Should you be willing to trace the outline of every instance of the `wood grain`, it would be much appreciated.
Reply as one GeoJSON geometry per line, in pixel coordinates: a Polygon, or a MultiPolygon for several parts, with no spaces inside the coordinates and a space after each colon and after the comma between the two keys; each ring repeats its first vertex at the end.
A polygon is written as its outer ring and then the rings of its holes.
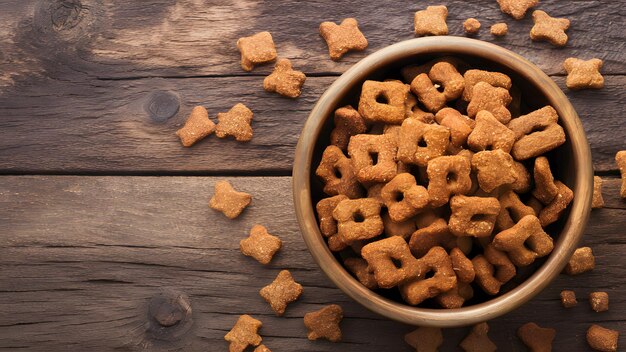
{"type": "MultiPolygon", "coordinates": [[[[229,178],[235,187],[253,195],[252,205],[234,222],[208,208],[207,201],[218,178],[208,177],[86,177],[64,176],[1,176],[0,181],[0,233],[6,234],[0,247],[0,350],[63,351],[70,345],[75,350],[168,351],[221,351],[227,349],[223,337],[241,313],[249,313],[263,321],[262,335],[268,347],[278,351],[410,351],[401,337],[412,328],[376,316],[353,302],[331,284],[312,261],[300,236],[291,203],[291,180],[287,177],[229,178]],[[173,339],[163,334],[156,336],[150,327],[147,311],[149,300],[165,291],[188,295],[191,305],[193,323],[173,339]],[[343,322],[344,342],[340,344],[307,341],[302,315],[329,302],[343,305],[346,317],[343,322]],[[279,270],[287,268],[304,287],[304,296],[288,307],[285,317],[277,318],[258,294],[258,290],[272,280],[279,270]],[[254,223],[262,224],[284,240],[284,248],[266,268],[238,252],[238,243],[254,223]]],[[[525,351],[514,334],[516,328],[529,321],[558,329],[554,350],[585,350],[584,333],[592,322],[621,331],[620,345],[626,345],[626,274],[622,258],[626,250],[626,242],[622,237],[626,203],[618,197],[619,179],[604,178],[605,209],[594,210],[583,243],[592,246],[598,263],[595,271],[576,277],[561,276],[537,298],[514,312],[491,323],[491,337],[502,350],[525,351]],[[611,299],[609,312],[595,314],[588,306],[586,297],[592,290],[607,290],[611,299]],[[576,308],[565,310],[560,306],[558,295],[561,289],[575,289],[580,302],[576,308]]],[[[446,342],[441,351],[453,350],[468,328],[445,330],[446,342]]]]}

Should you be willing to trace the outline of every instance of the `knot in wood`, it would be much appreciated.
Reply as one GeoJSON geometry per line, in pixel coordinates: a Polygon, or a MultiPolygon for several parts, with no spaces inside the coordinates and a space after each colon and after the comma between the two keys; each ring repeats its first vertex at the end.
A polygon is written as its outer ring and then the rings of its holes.
{"type": "Polygon", "coordinates": [[[172,292],[164,292],[152,298],[149,307],[149,316],[159,327],[168,328],[176,326],[189,319],[192,311],[189,299],[186,295],[172,292]]]}
{"type": "Polygon", "coordinates": [[[80,0],[56,0],[51,3],[50,12],[53,28],[58,31],[67,30],[74,28],[80,23],[83,17],[83,10],[85,9],[80,0]]]}
{"type": "Polygon", "coordinates": [[[180,106],[179,98],[176,94],[166,91],[156,91],[151,94],[143,107],[152,121],[159,122],[164,122],[178,113],[180,106]]]}

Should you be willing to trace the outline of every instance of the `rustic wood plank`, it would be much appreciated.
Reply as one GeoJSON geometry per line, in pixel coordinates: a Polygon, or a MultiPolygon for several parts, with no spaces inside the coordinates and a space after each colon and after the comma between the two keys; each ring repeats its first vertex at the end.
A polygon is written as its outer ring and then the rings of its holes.
{"type": "MultiPolygon", "coordinates": [[[[409,351],[401,336],[412,328],[376,316],[353,302],[331,284],[312,261],[299,234],[291,203],[290,178],[230,178],[235,187],[253,194],[253,204],[236,221],[230,221],[206,207],[216,177],[129,177],[3,176],[0,180],[0,232],[6,235],[0,249],[0,349],[38,351],[63,350],[70,346],[75,350],[172,351],[214,351],[227,349],[223,337],[241,313],[252,314],[264,322],[262,333],[268,346],[277,351],[409,351]],[[172,335],[151,330],[147,317],[148,300],[166,290],[184,293],[191,301],[193,323],[172,335]],[[307,342],[301,320],[304,313],[328,303],[339,303],[344,307],[346,317],[343,324],[345,343],[307,342]],[[276,318],[257,292],[283,268],[288,268],[304,286],[304,296],[289,307],[284,318],[276,318]],[[238,253],[238,242],[255,222],[263,224],[284,240],[284,248],[269,266],[265,267],[238,253]]],[[[596,322],[621,332],[620,345],[626,345],[626,270],[622,264],[626,243],[619,235],[623,232],[626,203],[618,197],[619,179],[605,177],[604,194],[607,208],[593,211],[584,242],[594,248],[598,265],[595,271],[576,277],[561,277],[534,300],[520,309],[493,322],[491,335],[502,350],[525,351],[513,334],[516,328],[529,320],[558,329],[554,350],[585,350],[584,333],[590,324],[596,322]],[[607,290],[611,298],[611,310],[605,313],[593,313],[584,298],[595,289],[607,290]],[[575,290],[581,302],[575,309],[563,310],[558,300],[558,293],[565,288],[575,290]]],[[[453,350],[468,328],[445,330],[446,342],[442,351],[453,350]]]]}

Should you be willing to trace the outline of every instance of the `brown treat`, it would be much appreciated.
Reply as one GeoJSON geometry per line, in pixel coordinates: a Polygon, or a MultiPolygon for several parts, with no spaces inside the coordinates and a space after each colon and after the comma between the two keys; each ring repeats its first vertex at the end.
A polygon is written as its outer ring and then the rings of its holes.
{"type": "Polygon", "coordinates": [[[265,345],[261,345],[256,348],[255,348],[253,352],[271,352],[271,350],[267,347],[265,345]]]}
{"type": "Polygon", "coordinates": [[[531,352],[552,352],[552,344],[556,334],[556,330],[552,328],[542,328],[533,322],[529,322],[518,328],[517,333],[518,338],[528,347],[531,352]]]}
{"type": "Polygon", "coordinates": [[[394,236],[399,236],[407,240],[416,230],[415,218],[409,218],[408,220],[400,222],[394,222],[386,211],[381,216],[383,220],[384,229],[384,233],[389,237],[394,236]]]}
{"type": "Polygon", "coordinates": [[[568,35],[564,32],[570,27],[570,20],[563,18],[556,18],[550,17],[546,12],[539,10],[535,10],[532,15],[534,24],[530,32],[530,36],[533,41],[547,41],[556,46],[561,47],[565,46],[568,40],[568,35]]]}
{"type": "Polygon", "coordinates": [[[480,29],[481,25],[481,24],[477,19],[473,18],[468,18],[463,24],[464,29],[465,33],[472,35],[478,33],[480,29]]]}
{"type": "Polygon", "coordinates": [[[474,268],[472,263],[470,259],[458,248],[453,248],[450,252],[450,257],[453,268],[459,282],[468,284],[474,281],[475,275],[474,268]]]}
{"type": "Polygon", "coordinates": [[[436,64],[440,62],[446,62],[451,64],[456,67],[460,71],[465,71],[466,68],[469,67],[468,64],[456,57],[449,56],[445,56],[430,61],[424,64],[416,65],[412,65],[406,66],[401,69],[401,74],[405,82],[409,83],[413,81],[418,74],[424,73],[428,73],[432,67],[436,64]]]}
{"type": "Polygon", "coordinates": [[[366,287],[373,290],[378,288],[374,274],[370,271],[367,263],[364,259],[360,258],[347,258],[344,260],[344,264],[349,271],[358,279],[358,281],[366,287]]]}
{"type": "Polygon", "coordinates": [[[471,331],[462,341],[459,346],[466,352],[492,352],[496,351],[497,347],[489,338],[488,335],[489,328],[488,323],[484,322],[474,326],[471,331]]]}
{"type": "Polygon", "coordinates": [[[586,61],[575,58],[569,58],[564,61],[564,67],[568,75],[566,82],[567,89],[575,90],[592,88],[590,89],[599,89],[604,87],[604,78],[599,72],[603,65],[603,61],[595,58],[586,61]]]}
{"type": "Polygon", "coordinates": [[[249,237],[240,241],[240,250],[244,255],[252,257],[262,264],[269,264],[276,252],[278,252],[282,246],[282,242],[279,238],[268,233],[265,227],[261,225],[254,225],[250,232],[249,237]]]}
{"type": "Polygon", "coordinates": [[[614,330],[604,328],[598,325],[592,324],[587,331],[586,338],[588,343],[590,347],[597,351],[608,352],[612,352],[617,351],[618,345],[619,332],[614,330]]]}
{"type": "Polygon", "coordinates": [[[340,148],[332,145],[326,147],[319,165],[316,170],[316,174],[324,183],[323,191],[328,195],[337,195],[341,194],[351,198],[358,198],[362,196],[363,191],[358,182],[351,160],[344,155],[340,148]]]}
{"type": "Polygon", "coordinates": [[[255,65],[272,61],[276,59],[277,54],[271,34],[265,31],[266,32],[260,32],[252,36],[240,38],[237,42],[237,46],[241,54],[241,66],[246,71],[251,71],[255,65]]]}
{"type": "Polygon", "coordinates": [[[428,298],[432,298],[440,294],[450,290],[457,284],[457,279],[450,259],[445,249],[441,247],[433,247],[426,255],[418,260],[418,264],[420,268],[419,276],[416,278],[405,283],[401,283],[399,287],[401,295],[408,304],[413,305],[419,304],[428,298]],[[431,271],[433,273],[430,278],[426,278],[431,271]]]}
{"type": "Polygon", "coordinates": [[[392,124],[401,124],[405,117],[405,105],[409,92],[408,86],[403,83],[395,81],[380,82],[371,80],[368,80],[363,83],[359,102],[358,111],[367,121],[374,122],[382,122],[392,124]]]}
{"type": "Polygon", "coordinates": [[[537,0],[497,0],[498,3],[502,12],[507,14],[511,16],[517,20],[521,20],[526,14],[527,10],[537,5],[539,1],[537,0]]]}
{"type": "Polygon", "coordinates": [[[511,280],[516,274],[516,268],[509,258],[505,253],[498,250],[491,244],[484,247],[484,256],[490,264],[491,264],[496,268],[495,273],[495,278],[503,284],[511,280]]]}
{"type": "Polygon", "coordinates": [[[482,81],[475,84],[472,90],[471,99],[467,107],[468,117],[475,118],[480,111],[485,110],[489,111],[499,121],[504,124],[508,123],[511,119],[511,113],[506,107],[511,103],[512,99],[507,89],[493,86],[488,83],[482,81]]]}
{"type": "Polygon", "coordinates": [[[497,23],[493,25],[492,25],[490,29],[491,34],[497,37],[505,36],[508,32],[508,27],[506,23],[497,23]]]}
{"type": "Polygon", "coordinates": [[[526,193],[530,191],[531,187],[531,176],[529,172],[523,164],[514,160],[513,169],[515,174],[516,180],[511,186],[513,191],[520,194],[526,193]]]}
{"type": "Polygon", "coordinates": [[[348,197],[344,195],[338,195],[329,198],[325,198],[319,201],[316,206],[316,210],[318,215],[320,230],[324,237],[331,237],[337,233],[337,224],[336,220],[331,216],[336,206],[343,200],[348,199],[348,197]]]}
{"type": "Polygon", "coordinates": [[[564,308],[571,308],[577,305],[577,301],[576,296],[574,291],[568,290],[564,290],[560,292],[561,302],[564,308]]]}
{"type": "Polygon", "coordinates": [[[448,128],[434,124],[426,124],[415,119],[405,119],[402,125],[398,139],[398,149],[397,156],[399,161],[409,164],[415,164],[425,167],[431,159],[444,155],[449,143],[450,135],[448,128]]]}
{"type": "Polygon", "coordinates": [[[250,141],[253,137],[253,131],[251,125],[250,125],[253,118],[253,112],[244,105],[245,104],[238,103],[226,113],[217,113],[218,122],[215,133],[218,138],[225,138],[229,136],[235,137],[236,141],[245,142],[250,141]]]}
{"type": "Polygon", "coordinates": [[[367,198],[375,199],[382,206],[384,206],[384,202],[380,195],[382,188],[385,184],[386,183],[376,183],[374,184],[369,186],[367,190],[367,198]]]}
{"type": "Polygon", "coordinates": [[[217,181],[214,187],[215,192],[209,203],[209,207],[213,209],[221,212],[230,219],[234,219],[240,215],[243,211],[251,202],[252,196],[246,193],[236,191],[228,181],[217,181]]]}
{"type": "Polygon", "coordinates": [[[592,208],[603,208],[604,206],[604,201],[602,195],[602,178],[598,176],[594,176],[594,187],[593,191],[592,208]]]}
{"type": "Polygon", "coordinates": [[[392,134],[374,135],[364,134],[360,134],[350,138],[348,149],[348,154],[352,160],[352,164],[357,177],[358,181],[365,185],[380,182],[384,183],[388,182],[396,176],[397,172],[397,161],[396,157],[397,151],[397,138],[392,134]]]}
{"type": "Polygon", "coordinates": [[[478,255],[472,259],[472,263],[474,267],[475,275],[475,281],[487,294],[492,295],[496,295],[499,291],[503,283],[495,278],[495,269],[493,265],[482,255],[478,255]]]}
{"type": "Polygon", "coordinates": [[[331,304],[317,311],[306,313],[304,316],[304,323],[308,331],[308,335],[307,336],[309,340],[316,340],[321,338],[326,339],[332,342],[340,342],[342,335],[339,324],[343,318],[343,310],[339,305],[331,304]]]}
{"type": "Polygon", "coordinates": [[[368,45],[368,41],[359,29],[357,20],[353,18],[346,18],[338,25],[332,22],[325,22],[321,23],[319,28],[320,34],[326,42],[329,50],[329,55],[332,60],[337,61],[346,53],[349,51],[361,51],[366,49],[368,45]]]}
{"type": "Polygon", "coordinates": [[[470,148],[474,151],[479,151],[501,149],[508,154],[515,143],[515,134],[497,119],[488,111],[484,110],[479,112],[476,116],[476,124],[473,130],[466,140],[470,148]]]}
{"type": "Polygon", "coordinates": [[[535,188],[532,193],[535,198],[544,204],[548,204],[555,198],[558,193],[558,188],[554,182],[554,178],[551,171],[548,159],[544,156],[541,156],[535,159],[534,168],[534,174],[535,188]]]}
{"type": "Polygon", "coordinates": [[[356,241],[370,239],[382,234],[383,230],[383,224],[380,215],[381,206],[376,200],[367,198],[351,200],[350,199],[341,201],[335,208],[332,215],[338,224],[338,231],[339,239],[346,244],[350,244],[356,241]]]}
{"type": "Polygon", "coordinates": [[[452,108],[444,108],[437,112],[435,118],[436,122],[450,130],[450,143],[448,151],[457,152],[461,150],[467,141],[467,139],[475,126],[475,121],[462,114],[458,111],[452,108]]]}
{"type": "Polygon", "coordinates": [[[589,302],[593,311],[597,312],[601,312],[608,311],[609,307],[609,297],[607,293],[605,292],[593,292],[589,294],[589,302]]]}
{"type": "Polygon", "coordinates": [[[496,220],[496,230],[500,231],[508,229],[512,227],[516,224],[523,218],[530,215],[535,216],[537,215],[531,207],[527,206],[520,200],[518,195],[514,191],[510,190],[501,194],[498,198],[501,209],[496,220]]]}
{"type": "Polygon", "coordinates": [[[209,135],[215,131],[215,123],[209,119],[207,110],[201,106],[197,106],[196,105],[187,119],[184,126],[175,133],[180,138],[181,142],[184,147],[190,147],[197,142],[209,135]]]}
{"type": "Polygon", "coordinates": [[[513,120],[508,124],[508,128],[514,132],[517,140],[514,145],[511,154],[518,160],[524,160],[544,154],[553,149],[561,145],[565,142],[565,134],[563,128],[557,123],[558,119],[558,115],[555,109],[550,106],[546,106],[529,114],[521,116],[513,120]]]}
{"type": "Polygon", "coordinates": [[[362,116],[352,106],[348,105],[335,110],[334,121],[335,126],[331,133],[330,138],[331,144],[336,146],[346,151],[350,137],[359,134],[367,132],[367,126],[362,116]]]}
{"type": "Polygon", "coordinates": [[[626,199],[626,150],[622,151],[617,152],[615,158],[616,162],[621,174],[621,178],[622,182],[620,194],[622,198],[626,199]]]}
{"type": "Polygon", "coordinates": [[[288,270],[282,270],[272,283],[262,288],[259,293],[270,305],[278,317],[283,315],[288,304],[298,299],[303,292],[303,288],[299,283],[295,282],[291,274],[288,270]]]}
{"type": "Polygon", "coordinates": [[[440,207],[447,203],[451,195],[462,194],[467,194],[471,188],[470,169],[471,171],[470,163],[465,157],[456,155],[457,156],[444,156],[430,160],[427,167],[427,172],[429,181],[428,186],[428,193],[430,200],[431,207],[440,207]]]}
{"type": "Polygon", "coordinates": [[[363,247],[361,251],[362,256],[368,263],[369,267],[373,272],[379,287],[384,288],[390,288],[395,286],[402,282],[419,276],[422,270],[422,267],[417,259],[411,255],[410,249],[405,240],[398,236],[395,236],[370,243],[363,247]],[[394,262],[400,262],[399,268],[394,262]]]}
{"type": "Polygon", "coordinates": [[[428,205],[429,199],[429,193],[424,187],[417,184],[414,176],[408,173],[403,173],[397,175],[381,189],[381,197],[388,210],[389,215],[392,221],[399,222],[405,221],[417,214],[428,205]]]}
{"type": "Polygon", "coordinates": [[[569,275],[576,275],[584,273],[593,270],[595,267],[595,258],[592,251],[591,247],[582,247],[576,249],[565,268],[565,273],[569,275]]]}
{"type": "Polygon", "coordinates": [[[255,319],[248,315],[241,315],[236,323],[230,331],[225,335],[224,339],[230,343],[229,348],[229,352],[242,352],[249,346],[257,346],[261,343],[262,339],[258,332],[262,325],[260,321],[255,319]]]}
{"type": "Polygon", "coordinates": [[[450,205],[452,212],[449,221],[449,228],[454,235],[459,236],[485,237],[490,236],[493,230],[496,218],[500,210],[500,206],[497,198],[473,197],[469,197],[461,195],[457,195],[451,198],[450,205]]]}
{"type": "Polygon", "coordinates": [[[533,196],[531,196],[527,202],[526,204],[531,208],[532,208],[536,216],[538,216],[543,208],[543,204],[537,199],[533,196]]]}
{"type": "Polygon", "coordinates": [[[572,191],[565,185],[559,181],[555,181],[558,189],[558,193],[555,197],[550,204],[543,208],[538,217],[539,217],[542,226],[545,227],[559,219],[561,215],[566,209],[569,204],[573,199],[574,195],[572,191]]]}
{"type": "MultiPolygon", "coordinates": [[[[409,93],[406,100],[405,105],[405,118],[414,118],[419,120],[425,123],[432,123],[434,120],[434,116],[432,113],[424,111],[421,106],[417,97],[411,93],[409,93]]],[[[389,125],[397,129],[400,126],[394,125],[389,125]]],[[[409,87],[410,90],[410,84],[409,87]]]]}
{"type": "Polygon", "coordinates": [[[430,70],[428,74],[423,73],[415,77],[410,86],[411,91],[418,97],[420,102],[431,112],[436,112],[440,110],[444,107],[446,102],[456,99],[461,95],[464,89],[465,82],[463,77],[457,70],[454,65],[447,62],[437,62],[430,70]],[[439,90],[443,87],[443,91],[439,90]]]}
{"type": "Polygon", "coordinates": [[[481,189],[488,193],[503,185],[513,184],[517,180],[515,170],[513,167],[514,162],[511,156],[507,153],[500,149],[498,149],[491,151],[489,150],[476,153],[472,158],[472,169],[477,172],[477,178],[481,189]]]}
{"type": "Polygon", "coordinates": [[[425,72],[416,77],[411,83],[410,88],[412,93],[416,95],[421,103],[430,111],[435,113],[444,107],[447,101],[445,95],[437,90],[434,84],[425,72]]]}
{"type": "Polygon", "coordinates": [[[457,239],[449,230],[446,220],[442,218],[438,218],[426,226],[421,227],[412,234],[409,243],[409,247],[411,248],[411,252],[417,257],[423,257],[432,247],[439,246],[449,249],[454,248],[457,244],[457,239]]]}
{"type": "Polygon", "coordinates": [[[551,253],[554,246],[552,239],[542,228],[538,218],[533,215],[527,215],[512,227],[497,234],[493,240],[493,244],[496,249],[506,252],[513,263],[518,266],[526,266],[532,264],[536,258],[541,258],[551,253]]]}
{"type": "Polygon", "coordinates": [[[446,22],[448,11],[446,6],[428,6],[426,10],[421,10],[416,12],[414,18],[414,27],[416,36],[443,35],[448,35],[448,28],[446,22]]]}
{"type": "Polygon", "coordinates": [[[508,90],[512,87],[512,83],[510,78],[506,75],[502,73],[498,72],[492,72],[474,69],[470,69],[464,73],[465,84],[465,88],[463,94],[463,100],[467,101],[471,101],[474,86],[479,82],[485,82],[489,84],[494,87],[499,87],[508,90]]]}
{"type": "Polygon", "coordinates": [[[304,72],[293,70],[289,59],[281,59],[278,60],[272,73],[264,79],[263,84],[264,89],[269,92],[275,92],[287,97],[295,98],[301,95],[301,88],[306,79],[304,72]]]}
{"type": "Polygon", "coordinates": [[[404,338],[405,342],[413,348],[418,352],[437,352],[439,347],[443,344],[443,337],[441,328],[422,327],[418,327],[417,329],[405,335],[404,338]]]}
{"type": "Polygon", "coordinates": [[[452,309],[461,308],[465,302],[473,297],[474,292],[471,285],[463,283],[457,281],[457,285],[456,285],[450,290],[435,297],[435,299],[440,306],[447,309],[452,309]]]}

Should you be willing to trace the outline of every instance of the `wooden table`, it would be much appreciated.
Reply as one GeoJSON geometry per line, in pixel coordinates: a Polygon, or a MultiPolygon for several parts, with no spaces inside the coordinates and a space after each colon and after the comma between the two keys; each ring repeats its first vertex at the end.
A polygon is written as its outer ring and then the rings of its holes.
{"type": "MultiPolygon", "coordinates": [[[[301,128],[314,102],[335,78],[362,57],[395,42],[412,38],[413,12],[427,5],[413,1],[361,2],[346,1],[161,0],[129,1],[84,0],[5,0],[0,3],[0,267],[0,349],[10,351],[226,351],[224,336],[240,314],[248,313],[263,321],[263,340],[273,351],[410,351],[401,338],[413,328],[371,314],[334,287],[314,263],[301,239],[293,210],[290,185],[292,157],[301,128]],[[280,57],[289,57],[308,77],[301,97],[293,101],[262,91],[262,79],[271,71],[271,64],[247,73],[240,69],[236,39],[263,30],[272,31],[280,57]],[[209,137],[191,149],[182,148],[175,134],[194,105],[205,105],[213,118],[239,101],[253,109],[255,138],[248,145],[209,137]],[[317,30],[320,22],[356,16],[371,46],[364,52],[351,54],[339,62],[331,61],[317,30]],[[344,307],[343,344],[307,341],[302,315],[331,302],[344,307]],[[289,269],[304,286],[304,295],[278,319],[257,292],[273,279],[280,269],[289,269]],[[284,249],[266,268],[239,253],[239,242],[257,222],[284,240],[284,249]],[[253,205],[234,222],[206,207],[216,180],[229,179],[237,188],[253,194],[253,205]],[[159,327],[151,312],[165,301],[189,308],[176,326],[159,327]]],[[[537,64],[564,88],[563,60],[569,56],[604,59],[605,89],[567,93],[584,123],[593,154],[595,170],[604,180],[605,209],[594,210],[582,244],[591,246],[596,254],[597,270],[577,277],[559,277],[549,288],[521,309],[491,322],[491,337],[503,351],[525,351],[515,335],[516,328],[529,321],[558,329],[554,350],[586,351],[585,331],[592,322],[621,331],[620,346],[626,349],[626,242],[624,235],[626,203],[618,197],[619,182],[614,157],[615,151],[626,148],[625,107],[626,65],[624,1],[580,0],[569,1],[541,0],[540,10],[572,20],[568,45],[563,49],[529,41],[530,17],[516,22],[500,12],[495,0],[470,1],[448,0],[450,35],[462,35],[462,21],[474,16],[484,23],[479,38],[512,49],[537,64]],[[594,313],[588,306],[586,296],[593,290],[606,290],[612,299],[610,312],[594,313]],[[579,306],[565,311],[558,302],[561,289],[574,289],[580,300],[579,306]],[[509,35],[498,40],[489,34],[489,25],[503,21],[509,24],[509,35]]],[[[445,351],[454,350],[469,328],[445,330],[445,351]]]]}

